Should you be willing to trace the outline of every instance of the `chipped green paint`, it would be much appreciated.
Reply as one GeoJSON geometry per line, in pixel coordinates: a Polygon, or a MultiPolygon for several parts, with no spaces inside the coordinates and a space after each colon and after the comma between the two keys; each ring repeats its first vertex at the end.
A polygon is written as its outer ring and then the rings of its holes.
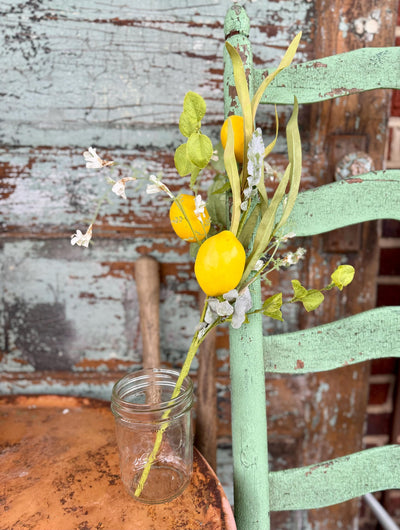
{"type": "Polygon", "coordinates": [[[400,220],[400,170],[388,170],[367,173],[300,193],[290,217],[281,233],[293,232],[298,236],[307,236],[324,233],[341,227],[366,221],[386,218],[400,220]],[[338,205],[340,205],[340,215],[338,215],[338,205]]]}
{"type": "MultiPolygon", "coordinates": [[[[14,0],[1,0],[0,15],[3,25],[0,59],[2,75],[2,97],[0,101],[0,114],[3,120],[0,141],[10,145],[87,146],[95,142],[97,146],[161,148],[179,145],[181,139],[177,126],[184,96],[188,90],[200,90],[208,105],[207,120],[212,124],[222,120],[222,59],[223,37],[221,30],[226,12],[232,0],[168,0],[143,2],[139,0],[113,0],[100,4],[94,0],[70,3],[60,0],[27,1],[16,4],[14,0]]],[[[288,30],[293,20],[311,31],[311,4],[304,2],[295,4],[290,0],[263,3],[262,10],[258,4],[247,6],[253,21],[253,42],[260,45],[259,59],[265,64],[274,62],[266,43],[266,34],[273,33],[277,46],[285,46],[289,39],[288,30]]]]}
{"type": "Polygon", "coordinates": [[[305,467],[269,473],[270,493],[270,511],[294,510],[318,508],[335,504],[360,496],[366,493],[389,489],[400,489],[400,445],[392,445],[388,446],[370,449],[347,456],[305,467]]]}
{"type": "MultiPolygon", "coordinates": [[[[232,447],[234,467],[234,476],[235,518],[238,528],[257,530],[269,529],[269,513],[267,509],[269,505],[268,470],[268,460],[267,427],[265,405],[265,380],[263,366],[262,343],[262,323],[260,314],[255,314],[250,316],[248,325],[242,325],[240,329],[230,328],[230,364],[232,393],[231,397],[232,407],[232,447]]],[[[260,282],[256,281],[251,288],[252,299],[254,308],[261,306],[261,293],[260,282]]]]}
{"type": "MultiPolygon", "coordinates": [[[[400,89],[400,47],[391,48],[365,48],[325,58],[315,60],[293,66],[280,73],[273,81],[262,99],[262,103],[285,104],[292,104],[294,95],[301,104],[317,102],[380,88],[387,88],[400,89]],[[360,72],[368,72],[368,75],[360,75],[360,72]]],[[[263,78],[264,72],[255,70],[255,83],[256,87],[260,85],[263,78]]]]}
{"type": "Polygon", "coordinates": [[[390,307],[378,308],[331,323],[316,327],[287,334],[264,336],[264,345],[265,367],[267,372],[300,374],[331,370],[369,360],[388,357],[400,357],[400,307],[390,307]]]}

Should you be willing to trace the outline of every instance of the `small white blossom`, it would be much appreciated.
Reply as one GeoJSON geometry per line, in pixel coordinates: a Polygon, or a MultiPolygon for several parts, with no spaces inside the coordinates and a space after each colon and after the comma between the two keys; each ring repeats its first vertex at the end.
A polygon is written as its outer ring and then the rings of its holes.
{"type": "Polygon", "coordinates": [[[154,175],[150,175],[149,180],[154,184],[149,184],[146,189],[147,194],[153,194],[158,193],[161,191],[165,191],[163,192],[167,193],[170,198],[174,199],[173,195],[164,183],[158,178],[154,175]]]}
{"type": "Polygon", "coordinates": [[[213,162],[218,162],[219,159],[218,152],[217,150],[214,150],[212,156],[211,155],[211,160],[215,161],[213,162]]]}
{"type": "Polygon", "coordinates": [[[199,220],[199,221],[203,221],[204,210],[206,205],[201,196],[202,195],[197,195],[195,198],[195,208],[194,213],[199,220]]]}
{"type": "Polygon", "coordinates": [[[84,235],[80,230],[77,230],[75,234],[71,236],[71,244],[73,245],[77,244],[79,246],[83,246],[87,248],[91,239],[92,235],[92,225],[93,227],[92,223],[84,235]]]}
{"type": "MultiPolygon", "coordinates": [[[[232,326],[236,329],[240,328],[245,319],[246,312],[252,307],[251,295],[247,287],[240,296],[235,288],[222,296],[225,301],[221,301],[217,298],[209,298],[206,313],[204,318],[207,325],[211,325],[216,321],[218,317],[227,317],[232,316],[232,326]]],[[[204,333],[203,328],[201,328],[200,332],[204,333]]]]}
{"type": "Polygon", "coordinates": [[[243,293],[239,295],[235,303],[234,308],[234,312],[232,318],[231,324],[234,329],[239,329],[245,320],[247,311],[249,311],[252,307],[252,303],[251,296],[248,286],[243,292],[243,293]]]}
{"type": "Polygon", "coordinates": [[[236,300],[238,296],[238,292],[236,289],[232,289],[232,290],[224,294],[223,295],[224,300],[226,300],[230,302],[232,302],[236,300]]]}
{"type": "Polygon", "coordinates": [[[294,252],[289,252],[283,259],[283,264],[288,267],[292,265],[297,264],[304,256],[306,252],[305,248],[300,247],[293,253],[294,252]]]}
{"type": "Polygon", "coordinates": [[[114,161],[108,161],[102,160],[96,152],[96,148],[89,147],[88,150],[83,153],[84,158],[86,162],[86,168],[91,169],[96,169],[101,168],[106,166],[110,166],[114,164],[114,161]]]}
{"type": "Polygon", "coordinates": [[[260,259],[260,260],[257,261],[255,265],[253,270],[256,271],[260,271],[264,265],[264,261],[260,259]]]}
{"type": "Polygon", "coordinates": [[[291,233],[285,234],[285,235],[281,237],[281,241],[284,242],[285,242],[290,239],[295,237],[297,235],[293,232],[289,232],[291,233]]]}
{"type": "Polygon", "coordinates": [[[214,298],[210,298],[209,301],[209,308],[219,316],[228,316],[232,315],[234,310],[231,304],[227,301],[220,302],[218,299],[214,298]]]}
{"type": "Polygon", "coordinates": [[[123,199],[127,199],[125,191],[126,182],[137,180],[133,177],[127,177],[119,180],[112,186],[112,191],[117,195],[123,198],[123,199]]]}

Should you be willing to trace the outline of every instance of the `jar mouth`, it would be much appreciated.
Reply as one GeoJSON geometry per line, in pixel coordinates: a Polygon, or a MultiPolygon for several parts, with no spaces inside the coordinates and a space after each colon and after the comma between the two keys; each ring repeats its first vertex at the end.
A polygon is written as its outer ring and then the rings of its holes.
{"type": "Polygon", "coordinates": [[[174,370],[159,368],[157,369],[145,369],[132,372],[127,374],[114,384],[112,391],[112,410],[115,415],[127,414],[162,413],[170,409],[178,410],[182,413],[192,406],[193,394],[193,384],[189,376],[184,379],[178,396],[171,398],[180,373],[174,370]]]}

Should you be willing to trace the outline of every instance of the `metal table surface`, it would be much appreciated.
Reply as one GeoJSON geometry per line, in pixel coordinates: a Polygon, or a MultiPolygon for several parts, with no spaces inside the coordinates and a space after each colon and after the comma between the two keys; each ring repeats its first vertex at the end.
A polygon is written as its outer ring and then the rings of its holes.
{"type": "Polygon", "coordinates": [[[202,456],[195,449],[193,474],[190,484],[182,494],[171,502],[160,505],[146,505],[131,498],[125,490],[120,479],[118,453],[114,430],[114,421],[108,402],[93,399],[50,395],[35,396],[0,396],[0,530],[150,530],[235,529],[235,525],[230,505],[216,476],[202,456]]]}

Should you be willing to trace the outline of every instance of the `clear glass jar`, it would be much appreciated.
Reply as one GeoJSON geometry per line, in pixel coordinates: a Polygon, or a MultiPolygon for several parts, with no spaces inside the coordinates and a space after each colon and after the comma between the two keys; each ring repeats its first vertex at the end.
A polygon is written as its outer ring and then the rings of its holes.
{"type": "Polygon", "coordinates": [[[178,396],[171,400],[172,393],[179,375],[176,371],[164,369],[151,369],[128,373],[113,386],[111,407],[116,423],[116,434],[120,457],[121,478],[128,492],[137,500],[151,504],[168,502],[179,495],[189,483],[192,471],[193,455],[193,440],[191,414],[193,399],[193,385],[189,377],[185,378],[178,396]],[[151,466],[149,473],[139,496],[135,496],[143,472],[155,445],[156,439],[162,432],[162,437],[160,447],[151,466]]]}

